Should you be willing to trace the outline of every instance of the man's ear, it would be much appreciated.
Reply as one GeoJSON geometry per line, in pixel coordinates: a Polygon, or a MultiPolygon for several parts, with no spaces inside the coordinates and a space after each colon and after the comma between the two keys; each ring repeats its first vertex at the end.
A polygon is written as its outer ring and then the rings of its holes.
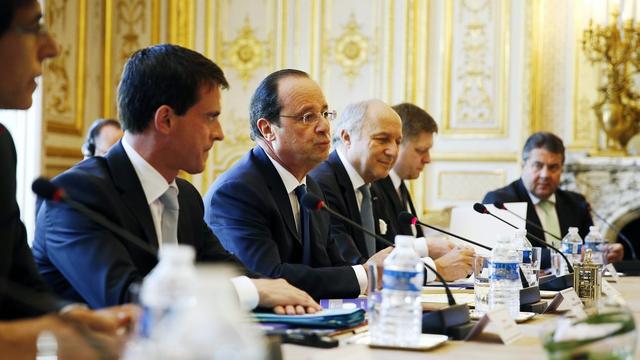
{"type": "Polygon", "coordinates": [[[340,133],[340,137],[344,145],[348,147],[351,145],[350,135],[349,133],[346,129],[342,129],[340,133]]]}
{"type": "Polygon", "coordinates": [[[161,105],[156,111],[154,115],[153,122],[154,126],[158,132],[165,134],[169,133],[174,125],[175,115],[172,108],[167,105],[161,105]]]}
{"type": "Polygon", "coordinates": [[[268,141],[274,141],[275,139],[275,135],[274,131],[273,126],[270,121],[264,118],[260,118],[257,122],[257,126],[263,138],[268,141]]]}

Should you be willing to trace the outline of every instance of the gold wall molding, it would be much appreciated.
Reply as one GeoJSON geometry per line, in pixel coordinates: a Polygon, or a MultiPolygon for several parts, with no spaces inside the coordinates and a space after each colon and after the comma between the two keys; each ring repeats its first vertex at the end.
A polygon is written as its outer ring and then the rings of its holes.
{"type": "Polygon", "coordinates": [[[47,146],[45,150],[45,156],[51,157],[70,158],[79,161],[83,158],[83,154],[79,148],[72,148],[56,146],[47,146]]]}
{"type": "Polygon", "coordinates": [[[504,186],[506,178],[506,172],[503,170],[484,170],[474,171],[442,170],[437,173],[438,185],[437,196],[438,200],[461,201],[477,201],[485,195],[485,189],[494,189],[504,186]]]}
{"type": "Polygon", "coordinates": [[[437,162],[442,161],[465,162],[519,162],[520,154],[516,152],[483,153],[473,152],[454,153],[446,152],[434,152],[432,156],[432,160],[437,162]]]}
{"type": "Polygon", "coordinates": [[[484,138],[505,137],[507,133],[507,112],[508,98],[507,81],[509,77],[510,1],[482,1],[462,0],[460,1],[447,1],[445,5],[445,41],[443,115],[441,133],[449,137],[463,137],[484,138]],[[453,50],[459,48],[460,52],[455,51],[455,58],[453,50]],[[495,14],[499,20],[493,19],[495,14]]]}
{"type": "Polygon", "coordinates": [[[360,69],[368,62],[371,51],[370,39],[362,33],[361,25],[356,20],[355,14],[351,13],[349,21],[343,25],[344,30],[338,37],[333,40],[334,44],[333,47],[334,61],[343,69],[343,73],[347,78],[350,86],[355,79],[359,74],[360,69]]]}
{"type": "Polygon", "coordinates": [[[87,13],[86,1],[82,1],[70,3],[66,1],[51,0],[47,2],[46,20],[51,32],[58,40],[61,50],[60,55],[46,63],[44,69],[44,81],[43,112],[47,131],[71,134],[81,134],[83,130],[85,82],[86,22],[87,13]],[[70,27],[76,29],[71,31],[70,27]]]}
{"type": "Polygon", "coordinates": [[[238,29],[238,33],[234,39],[227,42],[223,42],[222,58],[224,64],[230,67],[238,73],[246,89],[249,80],[253,77],[257,69],[267,64],[270,56],[269,40],[259,40],[256,36],[254,29],[251,26],[248,16],[247,16],[242,27],[238,29]]]}
{"type": "Polygon", "coordinates": [[[169,19],[169,42],[189,48],[193,49],[195,36],[195,13],[194,0],[168,0],[169,4],[169,9],[168,13],[169,19]]]}

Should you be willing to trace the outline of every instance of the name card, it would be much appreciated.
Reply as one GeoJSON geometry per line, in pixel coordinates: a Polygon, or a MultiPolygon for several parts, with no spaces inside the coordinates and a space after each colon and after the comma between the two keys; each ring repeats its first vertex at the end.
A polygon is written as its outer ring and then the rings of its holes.
{"type": "Polygon", "coordinates": [[[584,305],[573,288],[572,287],[561,291],[560,293],[564,299],[568,304],[571,312],[575,317],[579,319],[583,319],[588,316],[584,310],[584,305]]]}
{"type": "Polygon", "coordinates": [[[617,271],[614,266],[610,263],[605,266],[605,270],[607,270],[611,276],[611,281],[614,282],[618,282],[620,278],[617,271]]]}
{"type": "Polygon", "coordinates": [[[495,330],[501,342],[507,345],[519,339],[522,335],[514,320],[511,316],[507,308],[503,306],[499,306],[485,314],[471,331],[465,340],[467,341],[478,337],[483,331],[489,323],[492,323],[492,330],[495,330]]]}
{"type": "Polygon", "coordinates": [[[602,284],[602,293],[606,296],[610,298],[619,303],[624,304],[625,302],[624,298],[623,298],[621,293],[610,283],[606,280],[603,279],[602,284]]]}

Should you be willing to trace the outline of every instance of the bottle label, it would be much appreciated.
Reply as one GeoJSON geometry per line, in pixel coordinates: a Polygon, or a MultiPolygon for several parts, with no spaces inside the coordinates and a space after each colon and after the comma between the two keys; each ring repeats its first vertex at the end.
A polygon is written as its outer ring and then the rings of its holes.
{"type": "Polygon", "coordinates": [[[519,264],[517,263],[505,263],[491,262],[491,269],[490,280],[506,280],[515,281],[519,280],[519,270],[518,272],[519,264]]]}
{"type": "Polygon", "coordinates": [[[566,254],[581,254],[582,250],[582,244],[563,243],[562,246],[562,252],[566,254]]]}
{"type": "Polygon", "coordinates": [[[530,250],[523,250],[522,252],[523,256],[522,261],[523,264],[531,264],[532,260],[532,251],[530,250]]]}
{"type": "Polygon", "coordinates": [[[384,269],[383,276],[383,289],[395,290],[404,291],[420,291],[422,286],[422,274],[418,272],[413,271],[398,271],[394,270],[384,269]]]}

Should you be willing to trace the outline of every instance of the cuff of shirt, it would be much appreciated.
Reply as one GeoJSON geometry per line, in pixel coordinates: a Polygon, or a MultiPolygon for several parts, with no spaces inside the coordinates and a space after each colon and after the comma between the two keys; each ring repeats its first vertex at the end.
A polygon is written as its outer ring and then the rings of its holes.
{"type": "Polygon", "coordinates": [[[356,266],[352,266],[352,267],[354,271],[360,288],[360,294],[363,295],[366,293],[367,288],[368,284],[368,280],[366,271],[363,265],[354,265],[356,266]]]}
{"type": "Polygon", "coordinates": [[[239,299],[240,306],[243,310],[247,310],[249,311],[254,309],[258,306],[259,302],[259,296],[257,288],[249,278],[245,276],[239,276],[231,279],[234,286],[239,299]]]}
{"type": "MultiPolygon", "coordinates": [[[[427,269],[426,275],[426,279],[425,283],[428,283],[436,280],[436,276],[434,272],[429,269],[427,269]]],[[[422,257],[421,260],[426,264],[430,266],[437,271],[438,270],[435,263],[433,259],[429,257],[422,257]]]]}
{"type": "Polygon", "coordinates": [[[428,245],[427,241],[425,237],[419,237],[421,238],[416,238],[414,241],[414,249],[418,255],[422,258],[427,257],[429,257],[429,252],[428,245]]]}
{"type": "Polygon", "coordinates": [[[73,310],[78,309],[87,309],[88,311],[89,307],[86,304],[82,303],[70,303],[72,304],[68,304],[61,308],[58,312],[59,315],[63,315],[73,310]]]}

